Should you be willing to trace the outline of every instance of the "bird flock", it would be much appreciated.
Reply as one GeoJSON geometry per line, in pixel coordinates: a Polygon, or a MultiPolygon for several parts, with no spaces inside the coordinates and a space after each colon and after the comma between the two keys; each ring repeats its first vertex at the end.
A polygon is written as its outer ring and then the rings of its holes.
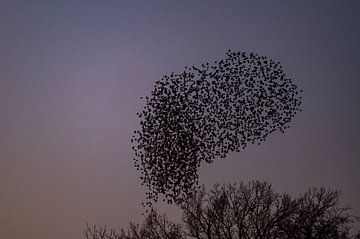
{"type": "Polygon", "coordinates": [[[201,162],[210,163],[219,158],[225,158],[228,153],[242,150],[250,143],[260,143],[265,140],[269,134],[275,131],[283,132],[289,127],[289,123],[300,109],[301,101],[297,87],[284,73],[280,63],[254,53],[238,52],[233,52],[229,50],[225,58],[211,63],[205,63],[200,66],[185,67],[184,72],[177,74],[173,73],[163,76],[161,80],[156,82],[150,97],[146,97],[146,104],[143,110],[137,114],[140,119],[141,126],[139,131],[135,131],[132,140],[135,154],[134,163],[136,168],[141,171],[141,183],[147,187],[146,198],[144,205],[151,207],[153,203],[158,201],[160,194],[165,202],[180,204],[187,200],[193,191],[198,188],[198,172],[201,162]]]}

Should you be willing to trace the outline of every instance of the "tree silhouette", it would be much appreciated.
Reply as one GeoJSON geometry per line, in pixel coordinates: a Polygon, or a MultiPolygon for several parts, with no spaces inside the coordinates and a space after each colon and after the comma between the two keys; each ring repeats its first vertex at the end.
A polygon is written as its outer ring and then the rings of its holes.
{"type": "Polygon", "coordinates": [[[84,237],[87,239],[151,239],[182,239],[187,237],[185,235],[181,225],[169,221],[165,215],[161,215],[154,210],[151,210],[141,227],[137,224],[133,223],[130,223],[127,229],[122,229],[118,230],[114,229],[108,229],[104,226],[105,227],[95,227],[97,226],[90,227],[87,223],[84,232],[84,237]]]}
{"type": "Polygon", "coordinates": [[[252,53],[236,52],[229,51],[224,59],[216,61],[212,64],[206,63],[198,67],[186,67],[182,73],[166,75],[156,83],[150,98],[146,97],[146,105],[143,111],[137,115],[141,118],[141,129],[135,132],[133,139],[135,155],[135,166],[142,174],[141,179],[148,189],[146,202],[148,206],[159,199],[159,194],[164,195],[167,202],[179,204],[187,200],[193,190],[198,188],[198,176],[197,172],[201,162],[211,163],[215,158],[224,158],[229,152],[242,150],[249,143],[260,143],[266,139],[269,134],[275,131],[283,132],[288,127],[291,120],[300,109],[301,97],[299,97],[297,87],[284,73],[281,65],[266,57],[252,53]]]}
{"type": "Polygon", "coordinates": [[[104,227],[87,227],[84,234],[87,239],[135,239],[142,238],[157,239],[168,238],[181,239],[185,238],[208,239],[285,239],[360,239],[360,233],[350,234],[352,224],[360,220],[350,213],[350,208],[341,206],[339,201],[340,197],[340,191],[326,190],[322,188],[312,188],[297,198],[293,198],[286,193],[280,194],[275,192],[269,183],[254,181],[247,184],[214,185],[212,189],[207,191],[204,187],[192,192],[189,200],[179,205],[183,212],[183,224],[177,224],[168,220],[165,215],[159,215],[156,211],[152,210],[141,226],[132,222],[127,230],[122,229],[117,232],[113,230],[108,230],[104,227]]]}
{"type": "Polygon", "coordinates": [[[260,238],[268,239],[277,238],[310,239],[331,238],[335,239],[340,238],[349,238],[350,224],[359,219],[348,213],[351,208],[339,206],[339,200],[340,192],[322,189],[312,188],[298,198],[293,199],[286,193],[280,195],[273,190],[270,184],[264,182],[254,181],[246,185],[242,184],[216,185],[211,191],[207,192],[204,188],[195,192],[191,200],[183,204],[182,208],[184,213],[184,222],[187,227],[189,234],[192,238],[260,238]]]}

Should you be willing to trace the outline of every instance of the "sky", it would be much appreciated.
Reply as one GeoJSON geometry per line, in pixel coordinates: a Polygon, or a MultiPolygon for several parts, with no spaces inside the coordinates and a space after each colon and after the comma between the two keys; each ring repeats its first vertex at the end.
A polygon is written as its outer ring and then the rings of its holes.
{"type": "MultiPolygon", "coordinates": [[[[136,113],[142,110],[146,102],[139,98],[150,94],[155,82],[169,72],[181,72],[187,65],[198,65],[224,58],[227,50],[254,52],[281,62],[284,71],[303,92],[302,111],[294,118],[285,134],[274,133],[261,145],[250,145],[240,153],[232,153],[225,159],[202,165],[199,172],[200,182],[208,187],[217,182],[224,183],[258,180],[270,182],[276,191],[297,196],[311,186],[342,190],[341,203],[351,205],[355,214],[360,215],[360,27],[360,1],[336,1],[188,1],[56,0],[52,1],[40,0],[0,0],[0,225],[1,237],[12,239],[26,238],[31,239],[76,239],[81,237],[85,223],[118,227],[126,226],[130,221],[142,222],[141,205],[147,190],[140,185],[139,174],[134,167],[130,140],[134,130],[140,127],[136,113]]],[[[157,208],[175,220],[180,220],[180,213],[175,207],[157,204],[157,208]]]]}

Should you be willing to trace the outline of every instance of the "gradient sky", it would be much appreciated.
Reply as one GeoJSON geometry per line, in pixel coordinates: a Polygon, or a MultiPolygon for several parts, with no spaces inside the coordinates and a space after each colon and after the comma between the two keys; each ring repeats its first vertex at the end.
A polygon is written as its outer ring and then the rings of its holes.
{"type": "MultiPolygon", "coordinates": [[[[196,65],[224,57],[226,50],[256,52],[281,62],[287,75],[303,90],[303,112],[298,114],[285,134],[273,134],[260,146],[250,146],[241,152],[231,154],[228,158],[201,167],[200,182],[209,185],[218,182],[248,181],[253,179],[264,180],[272,184],[277,191],[298,195],[310,186],[322,186],[342,190],[342,203],[352,205],[356,214],[360,215],[360,1],[195,1],[49,0],[0,0],[0,230],[2,239],[79,239],[85,223],[114,226],[126,226],[129,221],[142,221],[140,202],[144,199],[145,189],[140,186],[139,174],[133,166],[130,138],[139,125],[136,114],[146,103],[139,97],[148,95],[156,81],[164,74],[182,71],[185,65],[196,65]]],[[[171,206],[157,205],[160,210],[179,221],[179,212],[171,206]]]]}

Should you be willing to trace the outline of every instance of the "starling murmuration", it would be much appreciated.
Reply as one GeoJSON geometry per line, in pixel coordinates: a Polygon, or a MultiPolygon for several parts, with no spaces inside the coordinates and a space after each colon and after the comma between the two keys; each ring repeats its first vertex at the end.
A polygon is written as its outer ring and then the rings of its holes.
{"type": "Polygon", "coordinates": [[[285,74],[280,63],[254,53],[236,52],[228,51],[225,58],[211,64],[205,63],[200,66],[185,67],[183,72],[177,74],[173,73],[163,76],[161,80],[156,82],[150,97],[146,97],[146,105],[142,112],[138,113],[141,126],[140,130],[135,132],[132,140],[135,153],[134,163],[136,168],[141,171],[142,184],[148,188],[145,205],[150,206],[163,195],[163,200],[170,203],[180,204],[189,197],[192,191],[198,187],[198,172],[201,162],[211,163],[215,159],[226,157],[229,152],[242,150],[250,143],[260,143],[266,139],[268,135],[275,131],[283,132],[288,127],[291,120],[300,109],[301,101],[297,87],[285,74]]]}

